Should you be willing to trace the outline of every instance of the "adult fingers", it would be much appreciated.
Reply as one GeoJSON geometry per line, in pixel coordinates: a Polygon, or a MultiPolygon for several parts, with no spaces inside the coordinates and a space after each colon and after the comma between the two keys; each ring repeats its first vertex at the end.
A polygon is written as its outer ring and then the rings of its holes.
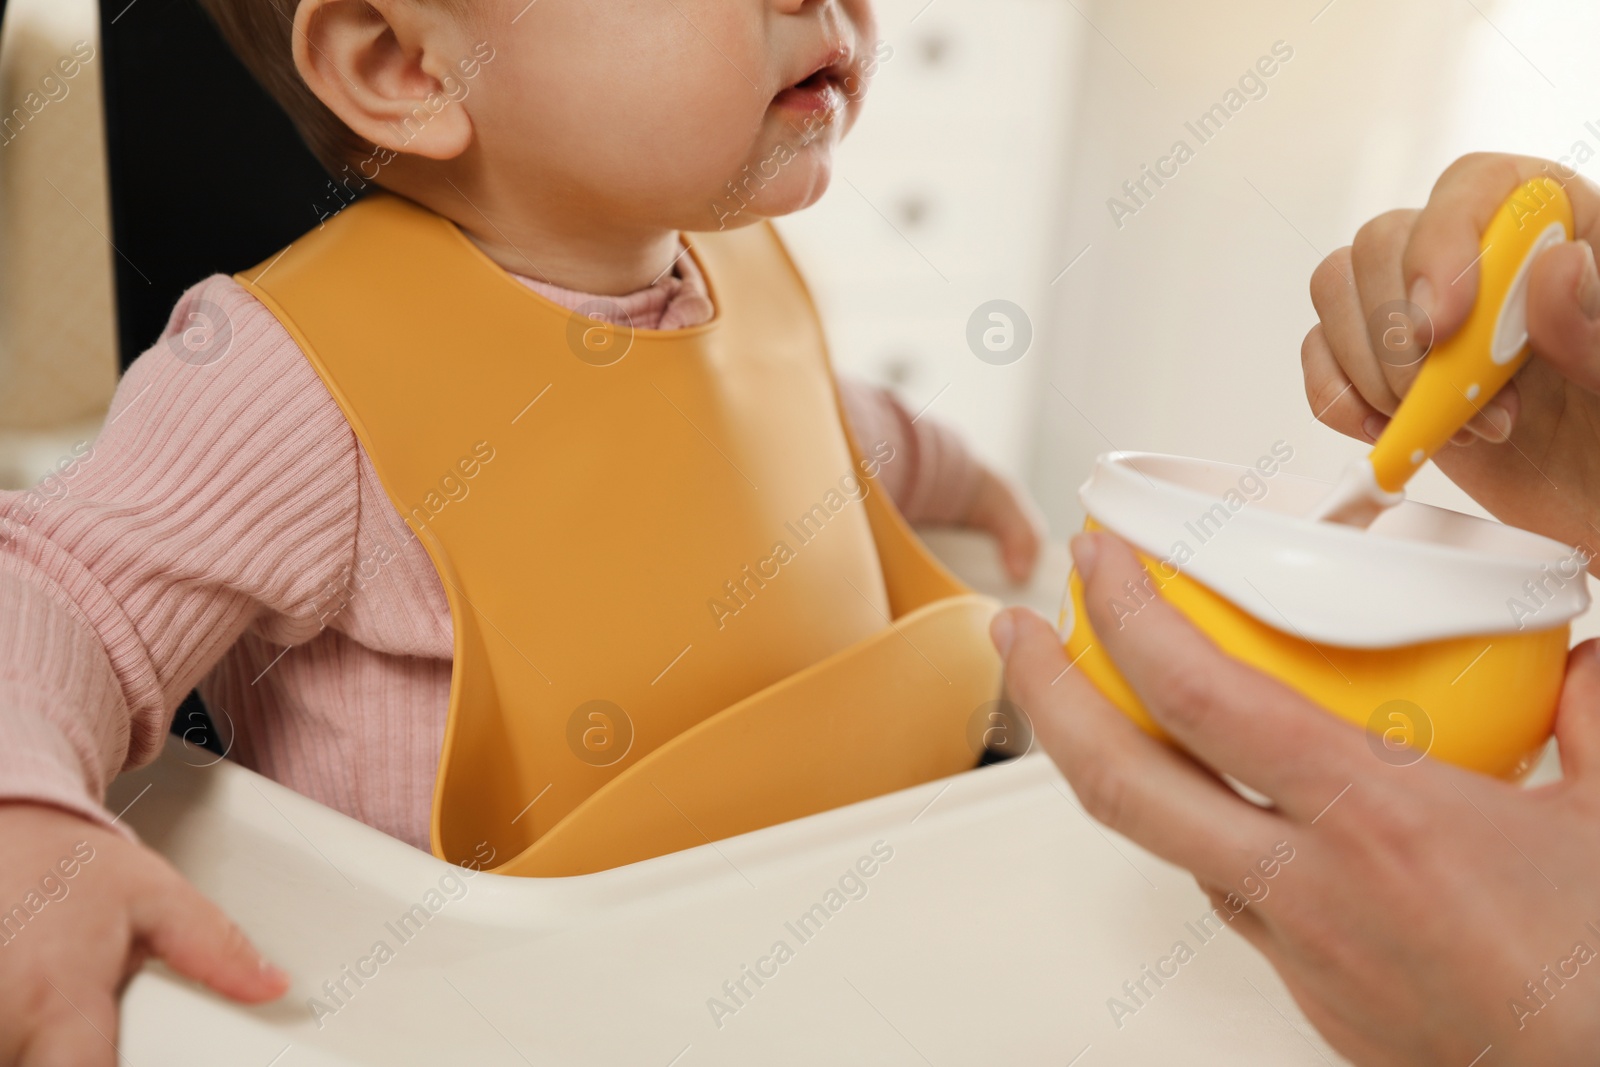
{"type": "Polygon", "coordinates": [[[1376,429],[1381,427],[1385,417],[1363,398],[1338,363],[1328,340],[1325,326],[1319,322],[1308,333],[1302,344],[1301,356],[1303,377],[1307,398],[1315,419],[1348,436],[1371,443],[1376,440],[1376,429]]]}
{"type": "Polygon", "coordinates": [[[1479,153],[1462,157],[1443,172],[1415,223],[1403,257],[1403,270],[1408,298],[1429,313],[1436,340],[1451,336],[1465,321],[1476,299],[1481,235],[1497,209],[1514,189],[1532,177],[1547,176],[1565,189],[1573,206],[1576,235],[1592,240],[1600,236],[1600,196],[1590,182],[1574,173],[1569,178],[1560,166],[1531,157],[1479,153]]]}
{"type": "Polygon", "coordinates": [[[1027,609],[1010,609],[996,618],[991,630],[1005,663],[1008,693],[1028,716],[1041,743],[1071,784],[1085,808],[1096,819],[1158,855],[1210,881],[1226,883],[1238,879],[1282,831],[1279,818],[1247,802],[1186,757],[1141,731],[1103,696],[1080,670],[1071,668],[1054,628],[1027,609]]]}
{"type": "MultiPolygon", "coordinates": [[[[1435,332],[1427,314],[1406,299],[1402,257],[1419,211],[1403,208],[1376,216],[1359,230],[1351,246],[1351,267],[1366,331],[1366,342],[1376,366],[1394,395],[1403,399],[1419,372],[1435,332]]],[[[1505,402],[1492,397],[1483,403],[1454,443],[1467,444],[1479,437],[1499,444],[1508,438],[1512,424],[1505,402]]],[[[1381,422],[1364,427],[1369,431],[1381,432],[1381,422]]],[[[1349,358],[1362,358],[1358,353],[1349,358]]]]}
{"type": "Polygon", "coordinates": [[[1293,690],[1224,654],[1161,596],[1145,597],[1135,616],[1117,618],[1116,607],[1125,606],[1126,588],[1143,589],[1149,577],[1128,545],[1107,533],[1081,534],[1072,544],[1078,571],[1086,583],[1085,602],[1094,631],[1154,719],[1202,762],[1267,795],[1292,816],[1314,816],[1333,795],[1365,772],[1366,747],[1361,731],[1343,723],[1293,690]]]}
{"type": "Polygon", "coordinates": [[[1600,280],[1592,246],[1584,239],[1547,249],[1530,268],[1527,310],[1529,337],[1538,356],[1573,382],[1593,392],[1600,392],[1600,280]]]}
{"type": "Polygon", "coordinates": [[[1231,888],[1219,886],[1197,879],[1200,889],[1205,893],[1212,908],[1210,921],[1204,921],[1207,928],[1214,921],[1233,930],[1259,951],[1266,955],[1271,947],[1271,934],[1269,928],[1253,905],[1231,888]]]}
{"type": "Polygon", "coordinates": [[[1399,397],[1388,381],[1378,359],[1372,351],[1366,319],[1354,278],[1352,248],[1342,248],[1329,255],[1313,272],[1311,284],[1312,300],[1324,330],[1325,338],[1340,369],[1367,403],[1384,414],[1392,414],[1398,405],[1399,397]]]}
{"type": "Polygon", "coordinates": [[[157,890],[140,895],[133,903],[134,934],[147,945],[151,953],[165,960],[175,971],[207,985],[224,996],[247,1003],[274,1000],[288,988],[288,976],[265,960],[236,924],[174,871],[157,890]]]}
{"type": "Polygon", "coordinates": [[[1565,779],[1572,781],[1581,780],[1600,772],[1600,640],[1591,639],[1580,644],[1569,653],[1567,673],[1559,705],[1556,729],[1565,779]]]}
{"type": "Polygon", "coordinates": [[[1417,210],[1405,209],[1380,214],[1361,227],[1352,242],[1350,255],[1354,282],[1368,346],[1392,394],[1403,398],[1419,370],[1430,331],[1406,303],[1401,259],[1417,210]]]}
{"type": "MultiPolygon", "coordinates": [[[[1405,299],[1402,256],[1418,211],[1403,208],[1375,217],[1359,230],[1350,250],[1353,275],[1365,324],[1369,350],[1391,391],[1403,400],[1421,368],[1435,331],[1426,315],[1405,299]]],[[[1505,404],[1491,397],[1451,441],[1464,446],[1481,437],[1499,444],[1509,437],[1511,420],[1504,414],[1505,404]]],[[[1374,440],[1388,422],[1381,418],[1363,423],[1363,434],[1374,440]]]]}

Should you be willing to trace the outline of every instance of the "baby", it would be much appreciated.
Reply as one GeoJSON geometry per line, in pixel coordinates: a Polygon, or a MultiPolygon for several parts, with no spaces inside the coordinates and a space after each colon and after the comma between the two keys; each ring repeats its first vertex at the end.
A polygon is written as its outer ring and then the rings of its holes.
{"type": "MultiPolygon", "coordinates": [[[[365,443],[290,315],[261,302],[299,271],[295,248],[251,272],[251,287],[218,275],[185,294],[164,336],[127,371],[94,450],[76,460],[66,495],[0,494],[0,908],[0,1065],[113,1063],[119,989],[148,956],[245,1002],[281,996],[287,977],[261,960],[240,931],[102,808],[107,781],[155,758],[177,705],[193,686],[232,723],[232,758],[420,848],[428,848],[430,807],[451,696],[453,641],[450,595],[416,530],[430,519],[400,512],[365,443]],[[70,922],[33,907],[42,881],[72,885],[70,922]]],[[[809,206],[828,186],[834,148],[859,111],[876,52],[868,0],[608,0],[603,4],[477,0],[206,0],[212,17],[344,189],[380,186],[410,219],[449,219],[504,280],[526,288],[579,323],[573,355],[605,362],[617,356],[587,351],[590,318],[623,327],[602,342],[701,336],[713,321],[760,318],[731,305],[685,232],[735,230],[809,206]]],[[[808,434],[844,449],[839,412],[880,485],[909,521],[973,526],[995,536],[1010,576],[1023,580],[1036,562],[1043,528],[1030,501],[931,419],[913,418],[886,393],[844,381],[808,434]]],[[[459,475],[447,471],[440,509],[496,460],[493,444],[465,442],[459,475]]],[[[882,589],[863,591],[857,629],[881,627],[882,589]]],[[[338,197],[304,243],[346,228],[338,197]]],[[[582,510],[545,517],[584,540],[582,510]]],[[[737,412],[747,426],[784,423],[775,410],[737,412]]],[[[805,566],[824,567],[833,548],[805,548],[805,566]]],[[[751,602],[771,615],[785,603],[781,590],[751,602]]],[[[759,633],[756,618],[715,621],[759,633]]],[[[540,417],[533,395],[516,419],[540,417]]],[[[367,367],[390,355],[375,343],[367,367]]]]}

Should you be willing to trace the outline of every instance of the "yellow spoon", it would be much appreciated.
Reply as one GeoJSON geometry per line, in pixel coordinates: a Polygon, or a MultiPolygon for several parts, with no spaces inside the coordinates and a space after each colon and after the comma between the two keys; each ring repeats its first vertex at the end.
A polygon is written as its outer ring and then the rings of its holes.
{"type": "Polygon", "coordinates": [[[1526,323],[1526,291],[1529,268],[1539,252],[1572,236],[1573,214],[1567,195],[1553,179],[1542,177],[1530,180],[1513,192],[1496,212],[1481,238],[1479,295],[1467,321],[1455,334],[1432,349],[1403,401],[1368,456],[1354,462],[1310,518],[1364,527],[1404,498],[1404,487],[1411,477],[1505,385],[1530,356],[1526,323]]]}

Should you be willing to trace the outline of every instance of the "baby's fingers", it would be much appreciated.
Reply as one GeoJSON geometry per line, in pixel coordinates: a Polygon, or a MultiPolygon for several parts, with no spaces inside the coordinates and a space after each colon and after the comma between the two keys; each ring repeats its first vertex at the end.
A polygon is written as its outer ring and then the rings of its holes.
{"type": "Polygon", "coordinates": [[[991,534],[997,540],[1003,565],[1010,580],[1019,584],[1027,581],[1037,565],[1047,528],[1041,513],[1026,492],[1003,477],[986,471],[967,520],[970,525],[991,534]]]}
{"type": "Polygon", "coordinates": [[[70,995],[55,982],[45,988],[43,998],[33,1019],[34,1032],[20,1051],[17,1067],[112,1067],[118,1060],[116,1045],[118,1016],[114,996],[110,990],[93,991],[75,987],[70,995]]]}
{"type": "Polygon", "coordinates": [[[135,936],[177,972],[205,984],[226,997],[252,1004],[280,997],[288,988],[288,976],[267,962],[236,924],[181,877],[173,873],[158,889],[142,896],[133,907],[135,936]]]}

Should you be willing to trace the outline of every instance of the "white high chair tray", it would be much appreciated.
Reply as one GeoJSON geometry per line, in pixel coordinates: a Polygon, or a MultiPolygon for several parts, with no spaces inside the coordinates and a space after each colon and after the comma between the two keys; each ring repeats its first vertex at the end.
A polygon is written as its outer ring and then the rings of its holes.
{"type": "Polygon", "coordinates": [[[173,738],[157,763],[116,781],[108,805],[232,916],[295,981],[284,1001],[255,1009],[236,1006],[154,965],[133,979],[123,1003],[123,1062],[133,1066],[534,1065],[956,1065],[1329,1064],[1342,1062],[1313,1031],[1266,963],[1230,930],[1200,941],[1194,928],[1211,907],[1189,876],[1090,821],[1053,765],[1040,754],[618,870],[577,878],[533,880],[463,872],[228,761],[198,768],[214,758],[173,738]],[[1181,942],[1194,954],[1158,987],[1148,977],[1138,1010],[1114,1020],[1109,998],[1133,1005],[1125,989],[1181,942]],[[860,865],[871,877],[839,883],[876,844],[893,858],[860,865]],[[723,986],[744,979],[736,1002],[723,986]],[[337,1001],[323,986],[343,980],[337,1001]]]}

